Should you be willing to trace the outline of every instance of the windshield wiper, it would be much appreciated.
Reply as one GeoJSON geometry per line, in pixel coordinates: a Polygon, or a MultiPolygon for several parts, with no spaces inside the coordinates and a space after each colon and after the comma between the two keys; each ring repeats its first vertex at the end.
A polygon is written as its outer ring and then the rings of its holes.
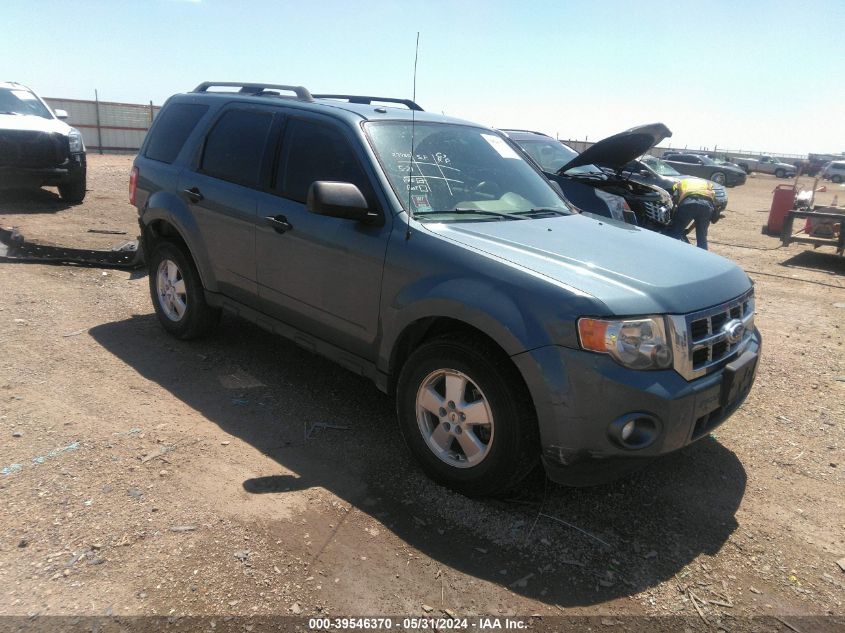
{"type": "Polygon", "coordinates": [[[463,215],[477,215],[500,218],[501,219],[524,219],[526,218],[515,217],[511,214],[484,210],[458,207],[450,210],[426,211],[419,211],[414,214],[415,217],[426,215],[448,214],[463,215]]]}
{"type": "Polygon", "coordinates": [[[9,115],[19,115],[20,113],[12,111],[0,111],[0,114],[9,115]]]}
{"type": "Polygon", "coordinates": [[[572,214],[561,210],[553,208],[534,208],[529,210],[513,212],[512,215],[535,217],[544,215],[567,216],[572,214]]]}

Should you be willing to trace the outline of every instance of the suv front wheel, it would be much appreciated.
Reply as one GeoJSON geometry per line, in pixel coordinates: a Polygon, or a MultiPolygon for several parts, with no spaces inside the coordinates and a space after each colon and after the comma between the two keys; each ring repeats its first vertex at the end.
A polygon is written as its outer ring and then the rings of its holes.
{"type": "Polygon", "coordinates": [[[427,474],[437,482],[469,496],[498,495],[513,489],[538,463],[539,449],[536,414],[521,378],[509,359],[484,341],[447,337],[427,342],[414,351],[402,368],[397,387],[397,410],[402,434],[409,449],[427,474]]]}
{"type": "Polygon", "coordinates": [[[176,338],[183,339],[191,339],[205,335],[215,327],[219,319],[220,311],[206,304],[202,283],[192,259],[180,243],[162,240],[155,243],[149,262],[149,280],[152,299],[156,314],[163,328],[176,338]]]}
{"type": "Polygon", "coordinates": [[[72,204],[79,204],[84,200],[86,193],[86,175],[84,172],[77,176],[72,180],[58,185],[58,190],[61,197],[65,202],[72,204]]]}

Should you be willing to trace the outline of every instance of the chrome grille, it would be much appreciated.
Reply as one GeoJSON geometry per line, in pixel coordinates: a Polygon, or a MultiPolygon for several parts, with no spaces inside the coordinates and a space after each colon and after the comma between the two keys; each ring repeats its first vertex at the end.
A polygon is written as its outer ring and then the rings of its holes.
{"type": "Polygon", "coordinates": [[[665,225],[671,221],[671,208],[659,202],[643,201],[644,214],[653,221],[665,225]]]}
{"type": "Polygon", "coordinates": [[[67,138],[59,134],[24,130],[0,130],[0,167],[35,168],[47,168],[59,166],[68,158],[68,143],[67,138]]]}
{"type": "Polygon", "coordinates": [[[717,369],[744,349],[752,335],[754,327],[754,305],[753,288],[746,293],[735,299],[720,305],[687,315],[674,315],[669,317],[673,327],[673,347],[676,371],[688,380],[693,380],[717,369]],[[742,324],[742,331],[737,341],[732,339],[726,327],[737,321],[742,324]]]}

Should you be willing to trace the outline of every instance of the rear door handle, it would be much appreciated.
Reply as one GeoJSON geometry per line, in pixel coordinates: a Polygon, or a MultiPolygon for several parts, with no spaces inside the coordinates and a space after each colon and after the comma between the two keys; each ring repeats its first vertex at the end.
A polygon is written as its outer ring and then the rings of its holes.
{"type": "Polygon", "coordinates": [[[269,216],[265,217],[265,222],[273,228],[276,232],[281,234],[293,229],[293,226],[289,223],[284,215],[279,214],[275,216],[269,216]]]}
{"type": "Polygon", "coordinates": [[[200,201],[204,199],[203,195],[197,187],[183,189],[183,193],[187,195],[191,202],[195,203],[200,201]]]}

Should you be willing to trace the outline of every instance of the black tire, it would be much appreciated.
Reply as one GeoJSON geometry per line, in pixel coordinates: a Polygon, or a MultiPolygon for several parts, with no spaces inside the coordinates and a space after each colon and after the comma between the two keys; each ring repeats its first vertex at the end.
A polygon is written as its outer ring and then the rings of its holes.
{"type": "Polygon", "coordinates": [[[86,193],[86,183],[87,179],[84,171],[82,174],[71,181],[58,185],[58,190],[61,197],[64,201],[73,204],[79,204],[84,200],[86,193]]]}
{"type": "Polygon", "coordinates": [[[843,180],[842,176],[838,175],[835,175],[831,177],[832,182],[837,183],[841,183],[843,180]]]}
{"type": "Polygon", "coordinates": [[[711,174],[709,180],[718,184],[722,185],[726,185],[726,177],[725,173],[720,171],[716,171],[711,174]]]}
{"type": "Polygon", "coordinates": [[[777,169],[775,172],[775,176],[778,178],[784,178],[786,174],[784,170],[782,169],[777,169]]]}
{"type": "Polygon", "coordinates": [[[481,338],[450,336],[429,341],[415,350],[404,364],[398,380],[396,392],[397,413],[401,431],[407,446],[426,474],[438,483],[468,496],[486,496],[503,494],[517,486],[538,464],[540,453],[538,426],[534,406],[520,375],[506,355],[481,338]],[[486,455],[477,465],[463,468],[451,465],[437,455],[424,438],[417,416],[417,394],[427,378],[442,368],[462,373],[483,393],[492,415],[493,431],[488,443],[486,455]]]}
{"type": "Polygon", "coordinates": [[[160,240],[154,243],[148,264],[150,292],[155,311],[161,325],[170,334],[177,338],[185,340],[202,337],[212,331],[219,321],[221,311],[206,304],[203,286],[198,272],[190,254],[182,243],[166,240],[160,240]],[[160,266],[167,266],[166,262],[172,262],[178,268],[176,278],[184,284],[184,293],[180,293],[185,307],[181,314],[171,307],[165,307],[169,303],[159,296],[159,285],[162,281],[159,277],[160,266]]]}

